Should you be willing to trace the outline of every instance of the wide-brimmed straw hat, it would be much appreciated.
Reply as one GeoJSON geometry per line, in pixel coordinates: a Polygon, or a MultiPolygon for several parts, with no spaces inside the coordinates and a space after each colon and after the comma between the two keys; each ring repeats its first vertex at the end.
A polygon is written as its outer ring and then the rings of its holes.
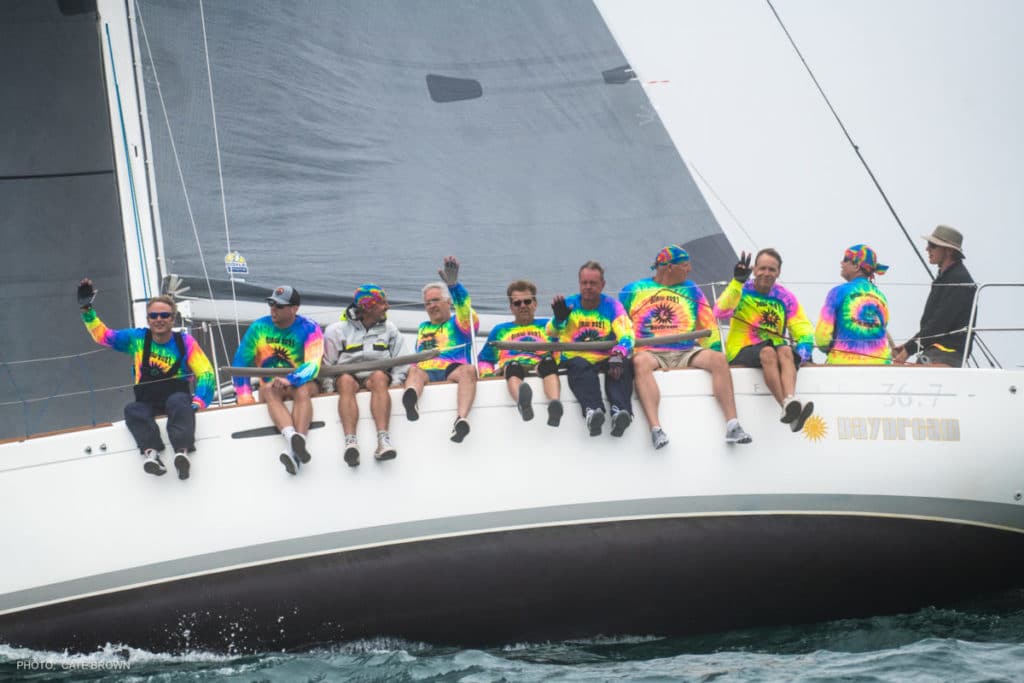
{"type": "Polygon", "coordinates": [[[966,258],[962,248],[963,236],[959,231],[949,226],[942,225],[938,225],[933,231],[932,235],[922,235],[921,237],[931,243],[944,247],[950,248],[958,252],[962,258],[966,258]]]}

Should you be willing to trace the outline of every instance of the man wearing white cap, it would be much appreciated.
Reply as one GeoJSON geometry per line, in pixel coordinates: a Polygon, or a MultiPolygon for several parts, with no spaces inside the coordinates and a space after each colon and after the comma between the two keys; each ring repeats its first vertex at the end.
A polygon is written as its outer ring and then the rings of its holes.
{"type": "Polygon", "coordinates": [[[905,362],[910,356],[921,351],[917,362],[949,365],[953,367],[961,367],[968,350],[966,332],[960,331],[968,326],[976,288],[973,279],[963,263],[962,233],[950,226],[938,225],[931,235],[921,235],[927,242],[926,248],[930,263],[938,266],[938,274],[933,283],[921,318],[919,331],[906,343],[895,348],[894,362],[905,362]]]}

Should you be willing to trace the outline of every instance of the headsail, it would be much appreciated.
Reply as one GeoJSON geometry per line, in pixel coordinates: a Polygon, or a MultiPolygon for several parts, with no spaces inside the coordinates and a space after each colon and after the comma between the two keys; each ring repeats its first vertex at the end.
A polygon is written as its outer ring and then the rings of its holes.
{"type": "Polygon", "coordinates": [[[231,246],[247,260],[246,281],[266,288],[286,281],[305,291],[347,295],[362,281],[382,282],[394,300],[418,300],[420,286],[432,277],[441,256],[454,252],[464,261],[464,280],[481,311],[503,309],[504,285],[519,277],[534,279],[544,295],[573,289],[578,264],[591,257],[606,263],[610,289],[646,274],[653,254],[667,242],[681,242],[693,248],[697,281],[718,280],[731,272],[732,251],[651,105],[591,0],[501,2],[384,2],[289,5],[210,3],[201,18],[198,6],[147,0],[139,5],[147,42],[141,45],[169,272],[201,277],[200,248],[210,274],[224,280],[227,248],[213,129],[215,109],[231,246]],[[203,244],[195,244],[163,114],[155,105],[158,79],[203,244]]]}

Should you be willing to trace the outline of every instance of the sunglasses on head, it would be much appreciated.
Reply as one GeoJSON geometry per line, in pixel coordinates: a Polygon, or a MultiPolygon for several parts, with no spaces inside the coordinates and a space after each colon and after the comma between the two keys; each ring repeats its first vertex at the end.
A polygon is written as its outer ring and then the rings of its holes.
{"type": "Polygon", "coordinates": [[[533,298],[527,298],[525,299],[519,299],[511,300],[511,305],[514,307],[519,307],[532,305],[535,299],[533,298]]]}
{"type": "Polygon", "coordinates": [[[148,318],[152,320],[163,319],[168,319],[173,316],[173,312],[161,311],[157,312],[148,312],[148,318]]]}

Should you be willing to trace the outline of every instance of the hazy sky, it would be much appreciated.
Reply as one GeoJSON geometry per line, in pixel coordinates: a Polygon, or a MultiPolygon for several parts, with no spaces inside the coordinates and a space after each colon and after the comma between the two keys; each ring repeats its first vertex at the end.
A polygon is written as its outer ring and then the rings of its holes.
{"type": "MultiPolygon", "coordinates": [[[[860,242],[868,243],[892,269],[878,282],[890,298],[893,334],[899,341],[915,332],[927,289],[928,277],[779,26],[767,2],[755,0],[595,0],[686,161],[706,179],[722,203],[697,179],[736,249],[776,246],[784,257],[783,276],[815,320],[827,287],[839,283],[838,265],[845,247],[860,242]]],[[[965,233],[966,264],[978,282],[1024,281],[1019,259],[1024,247],[1024,52],[1018,43],[1024,20],[1024,2],[1012,0],[772,0],[775,7],[920,250],[925,242],[918,237],[943,222],[965,233]]],[[[981,325],[1024,325],[1023,288],[1013,297],[1006,290],[983,298],[981,325]]],[[[1006,366],[1024,362],[1024,333],[987,335],[1006,366]]],[[[637,112],[638,125],[645,125],[650,113],[637,112]]]]}

